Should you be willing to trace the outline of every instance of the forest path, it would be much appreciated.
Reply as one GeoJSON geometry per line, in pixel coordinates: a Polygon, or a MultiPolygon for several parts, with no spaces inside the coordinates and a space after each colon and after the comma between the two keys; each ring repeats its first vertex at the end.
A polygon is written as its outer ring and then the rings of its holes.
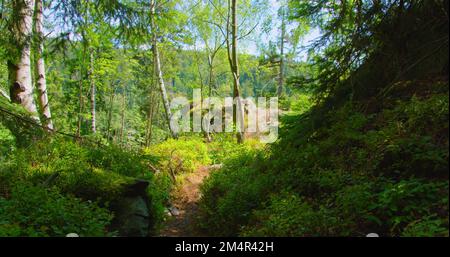
{"type": "Polygon", "coordinates": [[[195,171],[185,177],[181,185],[177,186],[173,193],[172,192],[171,208],[169,208],[170,213],[166,223],[160,233],[160,236],[165,237],[197,236],[202,236],[200,232],[194,226],[198,211],[198,202],[201,197],[200,187],[204,180],[209,175],[211,171],[218,168],[217,164],[210,166],[201,166],[195,171]]]}

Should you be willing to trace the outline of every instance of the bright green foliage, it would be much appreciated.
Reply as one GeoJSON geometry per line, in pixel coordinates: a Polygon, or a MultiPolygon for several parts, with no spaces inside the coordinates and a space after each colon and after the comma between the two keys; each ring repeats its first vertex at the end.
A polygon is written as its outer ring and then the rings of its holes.
{"type": "Polygon", "coordinates": [[[145,154],[153,156],[159,159],[158,164],[162,170],[177,173],[192,172],[202,165],[206,165],[211,162],[208,154],[208,150],[206,145],[201,138],[192,137],[178,139],[180,140],[169,139],[159,144],[150,147],[144,150],[145,154]]]}
{"type": "Polygon", "coordinates": [[[11,189],[11,195],[6,199],[0,197],[0,236],[64,236],[69,233],[76,233],[82,236],[108,236],[115,235],[106,230],[113,216],[108,210],[101,208],[94,202],[87,202],[69,195],[63,195],[58,192],[56,188],[48,189],[19,183],[11,189]]]}
{"type": "Polygon", "coordinates": [[[11,132],[2,125],[0,123],[0,158],[4,158],[4,156],[14,148],[15,143],[15,139],[11,132]]]}
{"type": "Polygon", "coordinates": [[[258,149],[262,148],[264,146],[256,139],[248,138],[244,144],[236,144],[235,139],[234,141],[233,135],[225,134],[220,135],[216,135],[213,141],[207,145],[208,147],[208,153],[211,158],[213,163],[220,164],[229,160],[235,159],[242,154],[258,149]]]}

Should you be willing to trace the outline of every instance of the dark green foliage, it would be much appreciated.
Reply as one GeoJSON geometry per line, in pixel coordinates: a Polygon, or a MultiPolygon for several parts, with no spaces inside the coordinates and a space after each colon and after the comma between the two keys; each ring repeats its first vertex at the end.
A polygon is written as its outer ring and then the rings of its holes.
{"type": "Polygon", "coordinates": [[[311,49],[318,54],[310,61],[318,71],[318,75],[306,81],[317,93],[318,100],[325,100],[329,107],[336,106],[352,99],[362,99],[376,94],[390,84],[402,80],[408,80],[414,78],[426,78],[431,74],[448,74],[448,9],[448,1],[444,0],[431,1],[421,0],[387,1],[364,1],[358,0],[339,3],[329,3],[329,1],[291,1],[291,18],[296,19],[308,17],[309,21],[323,30],[322,38],[316,42],[311,49]]]}
{"type": "MultiPolygon", "coordinates": [[[[33,182],[36,185],[45,183],[53,174],[58,173],[53,181],[49,181],[51,185],[56,184],[62,191],[72,193],[85,199],[95,200],[98,197],[102,196],[108,200],[120,193],[120,186],[131,180],[131,178],[124,177],[115,172],[116,170],[109,171],[101,165],[104,163],[94,162],[91,156],[91,152],[97,153],[96,157],[102,158],[98,152],[107,150],[100,150],[93,148],[83,147],[69,140],[54,138],[49,138],[48,140],[36,142],[28,147],[18,149],[14,154],[10,156],[10,160],[4,167],[4,173],[8,173],[17,178],[33,182]]],[[[134,165],[130,165],[129,169],[136,169],[133,167],[139,167],[139,162],[134,165]]],[[[112,169],[117,168],[110,165],[106,167],[112,169]]]]}
{"type": "Polygon", "coordinates": [[[246,154],[233,159],[222,170],[210,177],[203,189],[204,197],[201,203],[202,217],[200,224],[208,228],[213,234],[224,235],[289,236],[363,236],[372,232],[385,236],[449,236],[448,174],[448,122],[449,118],[448,79],[448,23],[445,16],[449,7],[440,1],[388,1],[384,3],[356,1],[334,7],[326,1],[312,2],[291,2],[294,15],[311,17],[326,33],[318,45],[325,47],[324,54],[313,63],[318,67],[318,75],[309,86],[317,89],[318,102],[310,111],[301,115],[284,116],[280,139],[271,149],[267,156],[250,162],[246,154]],[[321,14],[334,9],[327,21],[323,20],[321,14]],[[239,204],[242,198],[245,204],[239,204]]]}
{"type": "Polygon", "coordinates": [[[426,96],[419,97],[413,90],[416,82],[407,82],[410,87],[410,97],[403,100],[385,102],[380,113],[360,113],[358,104],[349,104],[326,115],[326,125],[311,129],[312,120],[304,115],[302,119],[290,117],[285,122],[281,140],[271,150],[268,158],[261,157],[254,160],[254,154],[243,154],[227,162],[224,168],[210,177],[203,188],[204,196],[201,205],[203,215],[200,223],[215,235],[300,236],[348,235],[361,236],[373,232],[386,236],[435,236],[448,235],[448,97],[441,90],[448,90],[448,83],[440,83],[438,87],[430,81],[426,89],[435,88],[426,96]]]}
{"type": "Polygon", "coordinates": [[[237,235],[241,225],[246,223],[251,215],[251,211],[260,205],[261,201],[265,199],[265,192],[270,192],[271,179],[263,174],[257,174],[261,171],[252,167],[253,162],[257,157],[255,151],[251,151],[241,152],[239,157],[231,158],[225,162],[225,167],[219,172],[212,173],[210,177],[205,183],[202,188],[205,193],[202,199],[201,206],[203,213],[201,225],[205,233],[212,233],[216,235],[224,236],[237,235]]]}
{"type": "MultiPolygon", "coordinates": [[[[66,199],[69,203],[75,200],[71,195],[76,196],[82,209],[84,205],[90,206],[88,201],[97,201],[103,212],[110,213],[107,209],[120,199],[124,195],[126,186],[131,184],[136,178],[148,180],[150,184],[147,190],[152,222],[155,228],[162,219],[163,204],[167,200],[164,196],[170,188],[160,182],[160,177],[155,180],[153,174],[147,166],[150,161],[149,156],[145,157],[130,151],[126,151],[114,146],[95,146],[88,143],[83,145],[63,138],[54,137],[32,144],[25,148],[19,148],[7,156],[7,160],[0,165],[0,197],[4,203],[12,208],[18,204],[24,204],[24,198],[18,198],[15,192],[16,185],[29,184],[23,191],[32,190],[46,192],[46,188],[58,190],[58,195],[53,194],[47,199],[42,199],[49,208],[54,208],[54,211],[71,212],[70,206],[62,206],[59,211],[57,203],[59,198],[66,199]]],[[[86,222],[86,226],[92,226],[91,230],[82,231],[82,224],[76,224],[96,214],[86,211],[86,216],[80,215],[79,220],[74,220],[71,229],[75,226],[79,226],[78,230],[69,231],[89,236],[100,235],[94,224],[86,222]]],[[[38,235],[58,236],[68,231],[65,230],[48,233],[41,231],[39,227],[33,227],[38,235]]],[[[106,234],[108,222],[94,219],[92,222],[97,224],[106,234]]],[[[42,213],[30,216],[30,224],[39,223],[39,215],[46,216],[42,213]]],[[[42,204],[35,198],[29,198],[30,204],[42,204]]],[[[14,220],[5,220],[5,226],[13,225],[14,220]]],[[[27,231],[22,233],[33,233],[31,226],[27,231]]],[[[19,226],[25,228],[27,223],[19,226]]],[[[22,213],[24,217],[30,213],[22,213]]],[[[53,217],[49,216],[50,222],[53,217]]]]}
{"type": "Polygon", "coordinates": [[[0,158],[5,158],[5,157],[7,154],[8,153],[14,149],[15,145],[15,139],[11,132],[6,128],[2,125],[0,123],[0,158]]]}
{"type": "Polygon", "coordinates": [[[11,193],[7,199],[0,197],[0,236],[64,236],[69,233],[76,233],[82,236],[108,236],[115,235],[106,230],[113,216],[108,210],[98,207],[97,203],[83,201],[70,195],[63,195],[55,188],[47,189],[29,185],[23,183],[18,183],[11,189],[11,193]]]}
{"type": "MultiPolygon", "coordinates": [[[[103,1],[83,2],[62,0],[45,6],[50,31],[59,31],[61,35],[52,34],[44,41],[47,87],[56,132],[46,134],[21,106],[9,103],[6,89],[10,83],[6,62],[0,63],[0,220],[0,236],[62,236],[72,232],[85,236],[115,236],[125,223],[130,234],[146,235],[149,228],[155,235],[166,217],[166,206],[171,205],[171,193],[186,174],[200,170],[211,174],[202,187],[202,196],[197,217],[199,228],[206,234],[217,236],[363,236],[372,232],[385,236],[449,236],[449,167],[448,0],[355,1],[287,1],[279,4],[280,10],[286,10],[291,28],[278,39],[289,46],[282,57],[278,52],[278,44],[270,43],[260,58],[239,49],[241,96],[274,96],[279,81],[286,81],[279,106],[283,113],[279,139],[274,145],[262,147],[251,139],[238,146],[231,135],[211,134],[213,142],[207,143],[199,135],[168,139],[167,122],[155,81],[151,50],[144,46],[155,31],[148,31],[149,4],[141,1],[103,1]],[[312,44],[304,61],[301,35],[310,29],[320,30],[321,38],[312,44]],[[285,62],[285,78],[278,78],[280,60],[285,62]],[[220,170],[202,166],[224,163],[220,170]],[[97,124],[94,132],[90,122],[94,117],[97,124]],[[128,219],[137,216],[139,210],[140,220],[128,219]]],[[[203,96],[228,96],[232,91],[224,40],[215,23],[226,3],[179,1],[167,1],[156,5],[157,41],[161,55],[164,76],[170,98],[191,94],[194,88],[204,88],[203,96]],[[212,56],[210,49],[223,42],[212,56]]],[[[19,8],[7,1],[0,8],[0,59],[9,60],[22,55],[8,28],[17,20],[19,8]]],[[[244,1],[237,15],[243,21],[269,13],[263,3],[244,1]]],[[[238,29],[238,33],[262,29],[243,22],[238,29]]],[[[263,28],[277,24],[267,20],[263,28]]],[[[259,49],[267,42],[257,42],[259,49]]]]}
{"type": "Polygon", "coordinates": [[[170,193],[173,187],[173,182],[168,174],[160,173],[162,174],[155,175],[148,188],[147,191],[150,201],[150,213],[152,216],[153,232],[155,233],[162,227],[166,213],[165,212],[166,208],[169,204],[170,197],[170,193]]]}

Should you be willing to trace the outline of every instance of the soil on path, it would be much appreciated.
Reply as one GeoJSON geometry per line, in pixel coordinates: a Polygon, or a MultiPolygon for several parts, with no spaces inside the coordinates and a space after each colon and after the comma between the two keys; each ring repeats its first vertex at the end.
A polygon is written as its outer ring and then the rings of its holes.
{"type": "Polygon", "coordinates": [[[198,210],[198,202],[201,197],[200,187],[204,179],[209,175],[211,171],[219,167],[213,166],[202,166],[194,172],[188,175],[172,194],[171,209],[171,215],[167,219],[165,226],[160,232],[160,236],[165,237],[201,236],[201,232],[195,229],[194,225],[198,210]]]}

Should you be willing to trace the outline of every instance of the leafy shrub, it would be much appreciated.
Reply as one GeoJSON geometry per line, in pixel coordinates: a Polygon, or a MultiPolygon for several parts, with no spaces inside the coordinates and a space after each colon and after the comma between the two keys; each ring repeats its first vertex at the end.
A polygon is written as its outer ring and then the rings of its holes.
{"type": "Polygon", "coordinates": [[[1,160],[10,152],[14,149],[15,142],[15,138],[14,137],[9,130],[5,128],[1,123],[0,126],[0,160],[1,160]]]}
{"type": "Polygon", "coordinates": [[[206,233],[213,231],[219,235],[224,236],[229,236],[236,235],[240,228],[239,226],[246,223],[250,218],[252,210],[261,204],[264,195],[262,192],[270,188],[270,178],[258,173],[258,171],[251,166],[253,162],[258,155],[258,151],[247,149],[247,151],[241,153],[234,158],[228,159],[221,170],[213,172],[206,180],[202,186],[203,195],[200,207],[203,214],[201,222],[201,226],[206,233]]]}
{"type": "MultiPolygon", "coordinates": [[[[413,179],[409,179],[393,183],[386,183],[383,190],[377,194],[377,198],[372,207],[378,216],[390,229],[390,233],[394,235],[401,234],[403,230],[408,229],[410,234],[413,231],[410,226],[416,226],[417,221],[428,220],[428,217],[434,215],[442,219],[446,218],[436,214],[448,213],[448,182],[428,182],[423,180],[413,179]]],[[[446,228],[448,233],[448,218],[442,225],[441,229],[446,228]]]]}
{"type": "MultiPolygon", "coordinates": [[[[316,107],[304,115],[284,117],[279,141],[257,158],[244,151],[235,155],[220,171],[213,173],[202,188],[203,196],[200,205],[201,214],[200,225],[213,235],[294,236],[338,235],[343,236],[364,236],[368,233],[375,232],[383,236],[433,236],[448,235],[448,95],[441,93],[448,90],[448,83],[438,86],[431,83],[420,87],[428,94],[416,95],[412,90],[409,95],[402,94],[401,98],[392,95],[376,106],[367,107],[366,103],[348,102],[335,109],[316,107]]],[[[415,82],[407,84],[414,88],[415,82]]]]}
{"type": "Polygon", "coordinates": [[[206,144],[199,138],[192,137],[192,138],[169,139],[161,143],[145,149],[144,153],[147,155],[153,156],[158,159],[160,168],[165,171],[171,171],[180,173],[185,172],[192,172],[200,166],[209,164],[210,160],[206,144]]]}
{"type": "Polygon", "coordinates": [[[262,148],[262,144],[258,140],[249,138],[250,139],[246,139],[244,144],[236,144],[235,140],[234,135],[224,134],[226,135],[215,135],[214,140],[207,145],[209,155],[213,163],[222,163],[229,159],[234,159],[243,153],[249,152],[253,149],[258,149],[262,148]]]}
{"type": "Polygon", "coordinates": [[[309,204],[294,194],[280,194],[282,195],[272,197],[268,205],[264,208],[254,212],[254,222],[247,226],[242,230],[241,234],[245,236],[323,236],[332,235],[337,232],[332,229],[338,227],[339,222],[334,213],[330,213],[329,209],[321,208],[316,210],[309,204]]]}
{"type": "Polygon", "coordinates": [[[291,108],[292,111],[297,114],[301,114],[307,112],[312,106],[311,96],[307,94],[300,94],[297,98],[299,99],[292,99],[291,108]]]}
{"type": "Polygon", "coordinates": [[[152,216],[152,221],[154,226],[153,230],[156,231],[160,228],[163,222],[166,215],[165,212],[166,208],[164,207],[169,205],[170,193],[173,187],[173,183],[170,177],[165,173],[160,173],[155,175],[148,188],[147,191],[150,201],[150,205],[149,209],[152,216]]]}
{"type": "Polygon", "coordinates": [[[38,187],[43,185],[56,187],[62,195],[73,195],[84,200],[97,201],[102,207],[114,202],[122,197],[126,186],[134,182],[137,178],[146,180],[150,182],[147,192],[150,200],[151,217],[155,227],[163,218],[163,205],[167,200],[164,195],[168,193],[167,184],[155,182],[153,172],[146,166],[155,159],[151,156],[143,156],[136,153],[122,150],[115,146],[103,147],[86,144],[80,144],[57,137],[53,137],[43,141],[39,141],[24,148],[19,148],[9,155],[7,161],[0,163],[0,196],[9,196],[13,187],[17,183],[27,183],[38,187]]]}
{"type": "Polygon", "coordinates": [[[138,153],[131,151],[127,151],[115,145],[110,146],[89,148],[88,158],[90,163],[95,167],[101,167],[102,169],[126,176],[139,177],[146,178],[150,173],[148,173],[149,169],[145,162],[152,162],[156,160],[153,156],[144,156],[138,153]]]}
{"type": "Polygon", "coordinates": [[[82,201],[81,199],[66,195],[62,195],[55,189],[48,189],[18,183],[12,188],[10,197],[7,199],[0,197],[0,236],[64,236],[69,233],[76,233],[82,236],[105,236],[114,234],[107,231],[107,227],[112,219],[112,215],[108,210],[98,207],[97,203],[82,201]]]}
{"type": "Polygon", "coordinates": [[[430,215],[432,216],[427,216],[419,220],[413,222],[408,225],[402,233],[402,236],[411,237],[425,237],[440,236],[444,236],[449,237],[448,224],[448,220],[438,218],[434,215],[430,215]]]}

